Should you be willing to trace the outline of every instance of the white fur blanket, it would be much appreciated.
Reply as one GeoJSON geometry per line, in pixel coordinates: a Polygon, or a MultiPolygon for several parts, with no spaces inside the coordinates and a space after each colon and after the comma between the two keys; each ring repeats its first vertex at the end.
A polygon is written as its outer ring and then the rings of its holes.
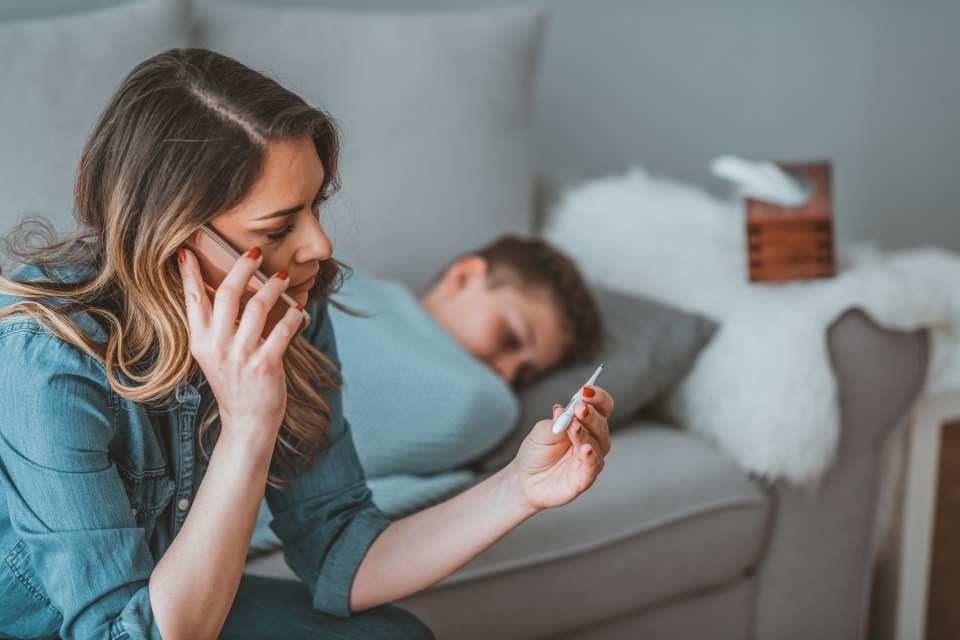
{"type": "Polygon", "coordinates": [[[859,306],[881,326],[898,330],[931,329],[934,351],[928,382],[932,390],[960,387],[960,256],[932,246],[886,254],[871,246],[840,247],[840,274],[835,278],[776,285],[750,283],[747,276],[743,203],[735,198],[724,202],[700,188],[647,174],[641,167],[621,175],[590,181],[567,193],[547,218],[543,236],[559,246],[576,247],[569,252],[589,280],[618,290],[646,295],[717,319],[722,326],[687,375],[671,392],[664,405],[671,418],[716,444],[746,469],[770,480],[783,479],[812,488],[833,460],[839,438],[839,411],[836,381],[829,362],[826,339],[827,327],[847,309],[859,306]]]}

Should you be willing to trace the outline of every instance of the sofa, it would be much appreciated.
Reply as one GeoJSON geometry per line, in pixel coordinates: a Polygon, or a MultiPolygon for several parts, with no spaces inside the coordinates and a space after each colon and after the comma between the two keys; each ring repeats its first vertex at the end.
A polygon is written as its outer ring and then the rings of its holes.
{"type": "MultiPolygon", "coordinates": [[[[838,380],[842,433],[836,459],[815,493],[785,482],[767,483],[742,470],[731,459],[680,426],[642,415],[613,432],[604,470],[591,489],[566,506],[540,513],[515,529],[465,567],[431,588],[397,603],[417,614],[442,638],[463,639],[604,638],[725,639],[847,639],[867,637],[879,494],[886,449],[908,422],[925,381],[929,352],[927,332],[892,332],[879,327],[859,309],[850,309],[829,328],[827,339],[832,366],[838,380]]],[[[279,552],[247,561],[247,573],[294,578],[279,552]]],[[[542,202],[552,202],[557,181],[544,176],[542,202]]]]}
{"type": "MultiPolygon", "coordinates": [[[[64,231],[70,224],[70,185],[83,139],[118,80],[140,60],[167,47],[200,44],[232,53],[245,62],[270,68],[308,99],[321,101],[345,126],[343,198],[329,219],[341,259],[423,290],[429,274],[456,254],[504,233],[538,233],[552,205],[570,185],[537,163],[532,104],[540,42],[547,29],[542,7],[526,6],[446,14],[397,10],[391,13],[324,10],[321,2],[243,4],[208,0],[48,0],[0,7],[0,75],[6,88],[0,100],[0,191],[8,196],[0,208],[0,228],[5,233],[24,211],[39,211],[64,231]],[[289,34],[281,48],[272,34],[289,34]]],[[[842,639],[865,638],[883,454],[906,422],[925,380],[929,347],[926,333],[885,331],[853,307],[831,324],[825,338],[838,384],[842,433],[835,460],[816,491],[756,478],[688,428],[642,411],[629,415],[612,436],[612,448],[597,484],[571,504],[536,515],[447,579],[398,603],[427,621],[439,638],[491,638],[842,639]]],[[[293,578],[279,552],[249,560],[247,572],[293,578]]]]}

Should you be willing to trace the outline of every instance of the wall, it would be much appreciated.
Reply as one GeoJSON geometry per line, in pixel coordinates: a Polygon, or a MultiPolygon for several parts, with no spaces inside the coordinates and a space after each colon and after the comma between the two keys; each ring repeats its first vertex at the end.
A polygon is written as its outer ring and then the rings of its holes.
{"type": "MultiPolygon", "coordinates": [[[[655,172],[698,183],[722,194],[726,185],[708,175],[708,161],[722,153],[781,160],[831,159],[834,167],[835,214],[840,241],[876,240],[891,248],[933,243],[960,250],[960,2],[953,0],[722,0],[557,0],[541,3],[553,9],[538,91],[539,154],[544,165],[590,176],[622,171],[631,163],[641,162],[655,172]]],[[[321,0],[319,4],[347,8],[404,8],[477,7],[511,4],[505,0],[321,0]]],[[[35,0],[31,3],[0,0],[0,16],[54,12],[64,6],[111,4],[117,0],[35,0]]],[[[310,0],[272,0],[292,4],[317,4],[310,0]]]]}

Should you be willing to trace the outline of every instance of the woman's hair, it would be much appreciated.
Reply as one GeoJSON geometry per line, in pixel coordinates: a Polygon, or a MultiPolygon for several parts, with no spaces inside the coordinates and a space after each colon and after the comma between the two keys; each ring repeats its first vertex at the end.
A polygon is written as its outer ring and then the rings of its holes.
{"type": "Polygon", "coordinates": [[[591,358],[601,341],[602,321],[596,303],[587,284],[578,269],[569,258],[542,239],[505,236],[484,247],[468,254],[482,257],[486,260],[488,269],[487,286],[492,289],[508,285],[527,295],[545,295],[559,314],[566,338],[563,355],[553,368],[591,358]]]}
{"type": "MultiPolygon", "coordinates": [[[[124,79],[104,109],[87,140],[80,159],[74,192],[77,229],[63,241],[55,241],[49,228],[44,229],[40,246],[31,246],[27,218],[5,239],[6,252],[45,271],[49,280],[14,281],[0,276],[0,291],[28,299],[0,310],[0,321],[18,310],[103,363],[112,389],[129,400],[142,403],[168,402],[181,384],[197,378],[199,367],[191,355],[183,288],[175,253],[200,226],[243,201],[263,172],[268,144],[311,136],[324,169],[323,195],[327,197],[338,188],[338,133],[333,119],[272,79],[222,54],[201,48],[175,48],[140,62],[124,79]],[[67,315],[86,311],[107,333],[106,343],[93,342],[67,315]],[[49,276],[50,269],[89,268],[90,279],[67,284],[49,276]],[[118,369],[131,383],[120,380],[118,369]]],[[[285,350],[283,361],[287,383],[286,411],[273,456],[269,481],[276,486],[285,484],[319,455],[330,435],[330,409],[321,394],[324,387],[338,392],[342,379],[333,362],[300,335],[285,350]]],[[[332,258],[322,262],[308,304],[339,290],[345,267],[332,258]]],[[[219,410],[215,402],[196,433],[203,456],[204,433],[219,434],[219,410]]]]}

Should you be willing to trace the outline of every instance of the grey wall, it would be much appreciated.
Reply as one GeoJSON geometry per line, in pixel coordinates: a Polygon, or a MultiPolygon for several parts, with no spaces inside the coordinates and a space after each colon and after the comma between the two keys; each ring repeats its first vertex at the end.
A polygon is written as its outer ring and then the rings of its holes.
{"type": "MultiPolygon", "coordinates": [[[[638,161],[655,172],[706,185],[719,193],[727,187],[707,174],[708,161],[722,153],[783,160],[831,159],[834,169],[835,213],[840,241],[878,240],[888,248],[934,243],[960,250],[960,0],[558,0],[542,2],[554,10],[541,68],[538,113],[539,152],[544,165],[590,175],[619,172],[638,161]]],[[[512,0],[272,0],[277,2],[359,8],[416,8],[475,7],[510,4],[512,0]]],[[[36,13],[65,6],[109,4],[118,0],[35,0],[29,3],[0,0],[0,14],[36,13]]]]}
{"type": "MultiPolygon", "coordinates": [[[[629,163],[640,162],[655,172],[706,185],[720,194],[728,187],[708,174],[708,161],[722,153],[777,160],[830,159],[833,164],[835,217],[840,241],[876,240],[890,248],[933,243],[960,250],[960,0],[557,0],[543,3],[554,10],[542,65],[538,117],[540,156],[545,164],[593,175],[622,171],[629,163]]],[[[504,4],[471,0],[341,0],[322,4],[346,7],[429,7],[504,4]]]]}

